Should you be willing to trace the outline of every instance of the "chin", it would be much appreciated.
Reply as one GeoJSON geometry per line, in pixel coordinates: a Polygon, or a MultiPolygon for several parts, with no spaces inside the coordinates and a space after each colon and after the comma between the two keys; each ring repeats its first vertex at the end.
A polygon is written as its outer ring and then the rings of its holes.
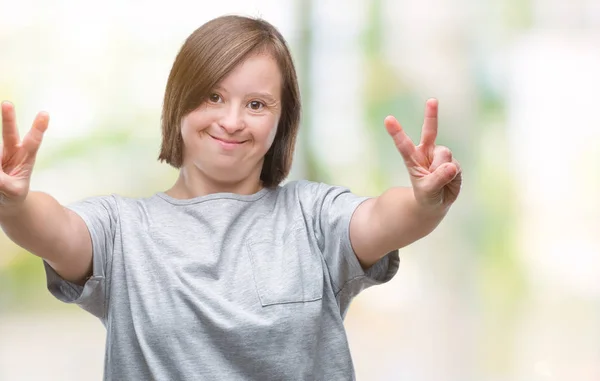
{"type": "Polygon", "coordinates": [[[206,166],[199,166],[198,168],[209,178],[220,183],[233,184],[241,182],[253,175],[254,170],[238,162],[233,163],[221,163],[216,165],[206,166]]]}

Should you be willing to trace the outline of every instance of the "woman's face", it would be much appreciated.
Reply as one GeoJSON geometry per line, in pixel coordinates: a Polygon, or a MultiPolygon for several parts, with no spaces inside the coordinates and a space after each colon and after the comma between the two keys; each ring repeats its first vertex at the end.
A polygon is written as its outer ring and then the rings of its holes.
{"type": "Polygon", "coordinates": [[[191,171],[199,170],[203,175],[214,181],[224,183],[236,183],[253,176],[260,177],[264,156],[273,143],[281,113],[281,99],[282,77],[276,61],[268,54],[253,55],[240,64],[213,89],[205,102],[182,119],[181,131],[184,145],[183,167],[191,171]]]}

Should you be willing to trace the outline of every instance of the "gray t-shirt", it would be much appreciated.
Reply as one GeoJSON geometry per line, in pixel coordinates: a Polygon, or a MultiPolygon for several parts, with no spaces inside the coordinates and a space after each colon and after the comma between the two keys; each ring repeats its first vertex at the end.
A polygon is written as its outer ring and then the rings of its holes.
{"type": "Polygon", "coordinates": [[[93,275],[83,287],[62,280],[49,265],[45,265],[49,291],[61,301],[77,304],[100,319],[107,329],[104,380],[351,380],[355,377],[343,320],[352,298],[365,288],[389,281],[397,272],[399,264],[398,250],[390,253],[365,272],[361,267],[350,244],[349,223],[355,208],[367,198],[355,196],[346,189],[308,181],[298,181],[250,195],[219,193],[187,200],[177,200],[161,192],[149,198],[136,199],[111,196],[90,198],[69,206],[84,219],[90,232],[93,245],[93,275]]]}

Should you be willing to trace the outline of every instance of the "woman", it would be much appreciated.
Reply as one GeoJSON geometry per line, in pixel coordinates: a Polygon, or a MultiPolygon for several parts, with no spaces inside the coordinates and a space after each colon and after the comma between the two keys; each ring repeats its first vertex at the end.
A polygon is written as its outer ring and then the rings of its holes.
{"type": "Polygon", "coordinates": [[[437,102],[428,101],[421,145],[415,147],[392,116],[384,121],[409,171],[413,188],[392,188],[376,198],[357,197],[344,188],[300,180],[280,185],[289,173],[300,116],[300,103],[295,68],[282,35],[266,21],[227,15],[204,24],[187,39],[176,58],[168,80],[163,107],[161,159],[181,171],[173,187],[148,198],[134,199],[117,196],[95,197],[64,207],[47,194],[28,190],[37,150],[48,125],[48,115],[40,112],[21,144],[11,103],[2,103],[3,148],[0,178],[0,225],[14,242],[44,260],[49,290],[61,301],[77,304],[99,318],[107,329],[105,380],[346,380],[355,378],[343,321],[350,302],[362,289],[389,281],[399,269],[398,249],[430,233],[439,224],[460,191],[461,170],[447,148],[435,145],[437,126],[437,102]]]}

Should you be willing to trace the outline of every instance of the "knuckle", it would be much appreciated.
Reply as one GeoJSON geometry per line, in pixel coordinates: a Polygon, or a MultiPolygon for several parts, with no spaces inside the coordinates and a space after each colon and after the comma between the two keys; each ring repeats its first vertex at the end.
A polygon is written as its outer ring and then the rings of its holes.
{"type": "Polygon", "coordinates": [[[437,146],[440,153],[447,154],[452,154],[451,150],[448,147],[444,146],[437,146]]]}
{"type": "Polygon", "coordinates": [[[451,150],[448,147],[444,146],[436,146],[436,148],[438,155],[442,156],[445,158],[447,158],[452,159],[453,155],[451,150]]]}

